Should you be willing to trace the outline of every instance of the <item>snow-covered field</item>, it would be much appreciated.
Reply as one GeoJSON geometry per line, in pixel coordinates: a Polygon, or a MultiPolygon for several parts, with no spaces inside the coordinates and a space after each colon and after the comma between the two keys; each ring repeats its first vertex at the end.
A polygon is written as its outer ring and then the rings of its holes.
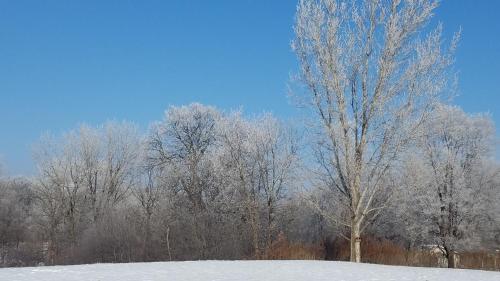
{"type": "Polygon", "coordinates": [[[111,280],[124,281],[198,281],[266,281],[321,281],[325,280],[334,281],[360,281],[377,280],[381,281],[420,280],[432,281],[436,280],[455,281],[500,281],[500,273],[483,271],[470,270],[402,267],[365,264],[356,264],[344,262],[312,261],[195,261],[191,262],[168,262],[117,264],[105,264],[41,267],[0,269],[0,280],[5,281],[101,281],[111,280]]]}

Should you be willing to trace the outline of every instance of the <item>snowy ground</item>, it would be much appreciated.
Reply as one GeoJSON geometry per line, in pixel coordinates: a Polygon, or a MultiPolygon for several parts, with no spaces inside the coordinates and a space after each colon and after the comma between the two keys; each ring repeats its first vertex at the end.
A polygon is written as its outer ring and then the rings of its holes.
{"type": "Polygon", "coordinates": [[[500,273],[474,270],[456,270],[429,268],[419,268],[388,266],[365,264],[356,264],[344,262],[312,261],[200,261],[198,262],[173,262],[85,265],[0,269],[0,280],[5,281],[103,281],[111,280],[124,281],[244,281],[321,281],[325,280],[334,281],[365,281],[372,280],[385,281],[420,280],[433,281],[437,280],[456,281],[500,281],[500,273]]]}

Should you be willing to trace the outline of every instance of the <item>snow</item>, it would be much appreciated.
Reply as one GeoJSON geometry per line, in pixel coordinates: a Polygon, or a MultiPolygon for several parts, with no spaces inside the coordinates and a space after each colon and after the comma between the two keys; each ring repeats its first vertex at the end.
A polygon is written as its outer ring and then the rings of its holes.
{"type": "Polygon", "coordinates": [[[450,281],[500,281],[500,273],[474,270],[404,267],[367,264],[357,264],[345,262],[315,261],[193,261],[189,262],[167,262],[116,264],[104,264],[18,268],[10,268],[0,269],[0,281],[56,281],[60,280],[69,281],[106,281],[110,280],[125,281],[241,281],[321,281],[325,280],[334,281],[390,281],[416,280],[429,281],[443,280],[450,281]]]}

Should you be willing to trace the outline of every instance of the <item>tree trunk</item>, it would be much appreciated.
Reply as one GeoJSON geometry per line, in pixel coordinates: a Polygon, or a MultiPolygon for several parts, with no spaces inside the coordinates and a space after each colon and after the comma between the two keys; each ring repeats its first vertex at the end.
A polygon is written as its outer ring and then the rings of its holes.
{"type": "Polygon", "coordinates": [[[455,260],[455,253],[453,251],[449,251],[447,254],[448,269],[449,268],[454,268],[456,267],[455,260]]]}
{"type": "Polygon", "coordinates": [[[351,248],[350,255],[350,261],[353,262],[360,263],[361,261],[361,232],[360,225],[357,221],[357,219],[353,219],[352,221],[351,232],[350,244],[351,248]]]}
{"type": "Polygon", "coordinates": [[[47,258],[48,265],[55,265],[56,261],[57,252],[57,248],[56,244],[55,239],[50,239],[48,243],[47,258]]]}
{"type": "Polygon", "coordinates": [[[169,238],[170,234],[170,227],[167,227],[166,234],[167,252],[168,250],[169,261],[172,261],[172,258],[170,246],[170,239],[169,241],[170,237],[169,238]]]}
{"type": "Polygon", "coordinates": [[[251,225],[253,248],[254,252],[254,256],[255,260],[260,258],[259,239],[259,233],[257,217],[257,212],[255,204],[250,203],[252,204],[250,212],[250,221],[251,225]]]}
{"type": "Polygon", "coordinates": [[[268,216],[267,220],[268,226],[267,226],[266,245],[266,251],[269,251],[270,248],[272,243],[273,222],[273,209],[272,200],[268,199],[267,204],[267,216],[268,216]]]}
{"type": "Polygon", "coordinates": [[[148,261],[150,260],[150,256],[151,236],[151,215],[149,211],[147,211],[146,216],[146,221],[143,246],[143,261],[148,261]]]}
{"type": "MultiPolygon", "coordinates": [[[[354,183],[352,187],[351,209],[351,236],[350,238],[351,244],[350,261],[352,262],[361,263],[361,228],[362,216],[358,209],[360,202],[360,193],[361,175],[360,168],[358,168],[354,183]]],[[[361,167],[361,161],[362,157],[359,153],[356,157],[357,167],[361,167]]]]}

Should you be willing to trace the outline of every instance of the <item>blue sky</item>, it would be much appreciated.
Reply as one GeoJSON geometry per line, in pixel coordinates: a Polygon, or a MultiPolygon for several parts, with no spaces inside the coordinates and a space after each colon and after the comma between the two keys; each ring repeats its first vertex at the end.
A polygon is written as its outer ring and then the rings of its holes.
{"type": "MultiPolygon", "coordinates": [[[[34,169],[31,159],[31,147],[44,132],[60,133],[76,127],[80,123],[98,124],[110,119],[135,121],[144,129],[152,121],[159,120],[167,105],[200,102],[215,105],[223,109],[243,107],[247,113],[270,111],[283,118],[293,117],[298,113],[287,97],[287,84],[297,65],[289,44],[293,37],[292,27],[296,1],[240,1],[191,1],[184,0],[158,1],[14,1],[0,0],[0,156],[10,175],[32,174],[34,169]]],[[[469,112],[489,112],[500,125],[500,91],[497,85],[500,80],[500,21],[495,19],[500,8],[500,1],[446,0],[437,11],[435,21],[442,21],[448,36],[462,25],[463,35],[457,55],[456,69],[460,71],[460,96],[454,101],[469,112]]]]}

